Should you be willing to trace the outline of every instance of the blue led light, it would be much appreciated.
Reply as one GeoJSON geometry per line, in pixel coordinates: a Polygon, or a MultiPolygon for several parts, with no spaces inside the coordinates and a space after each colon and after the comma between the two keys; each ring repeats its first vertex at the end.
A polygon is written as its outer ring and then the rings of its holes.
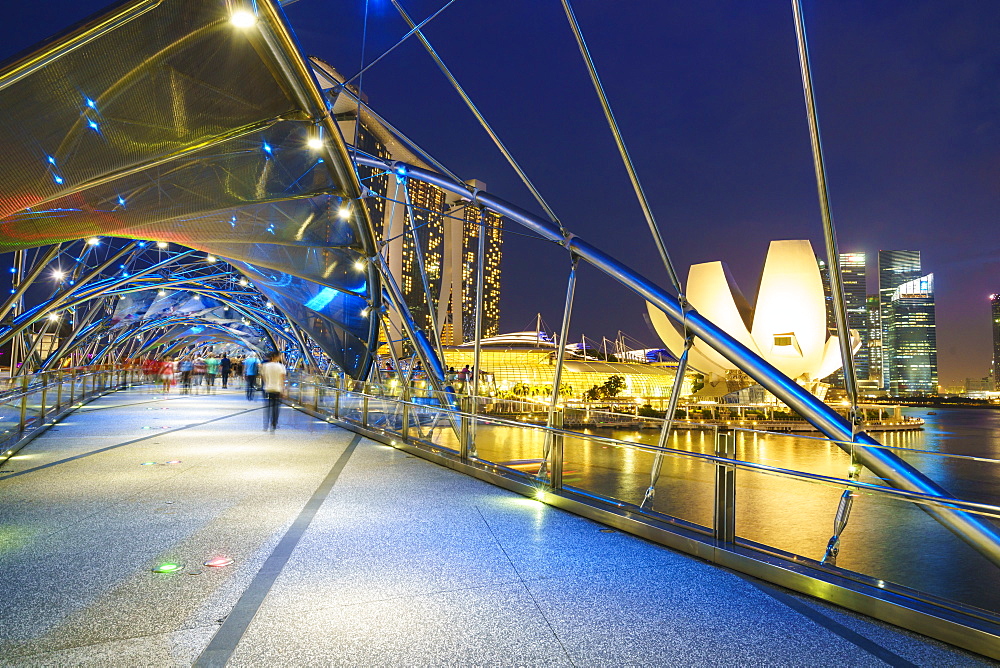
{"type": "Polygon", "coordinates": [[[64,182],[63,178],[58,175],[53,175],[54,182],[58,184],[62,184],[64,182]]]}
{"type": "Polygon", "coordinates": [[[99,131],[99,127],[98,123],[92,120],[88,120],[88,124],[90,128],[96,131],[99,131]]]}
{"type": "Polygon", "coordinates": [[[124,207],[126,204],[126,202],[124,198],[120,196],[119,196],[117,200],[119,205],[124,207]]]}
{"type": "Polygon", "coordinates": [[[87,105],[87,106],[93,109],[96,109],[96,105],[94,101],[88,97],[84,99],[87,105]]]}
{"type": "Polygon", "coordinates": [[[11,266],[10,271],[9,269],[10,273],[16,273],[16,268],[12,267],[11,266]]]}
{"type": "Polygon", "coordinates": [[[50,155],[51,156],[47,156],[47,160],[50,164],[55,165],[56,162],[54,157],[50,155]]]}
{"type": "Polygon", "coordinates": [[[272,148],[267,142],[263,142],[263,146],[262,147],[265,152],[269,154],[272,154],[272,148]]]}
{"type": "Polygon", "coordinates": [[[317,164],[323,163],[325,161],[321,158],[317,160],[317,164]]]}
{"type": "Polygon", "coordinates": [[[303,305],[314,311],[319,311],[325,307],[335,298],[338,293],[339,292],[329,287],[325,287],[303,305]]]}

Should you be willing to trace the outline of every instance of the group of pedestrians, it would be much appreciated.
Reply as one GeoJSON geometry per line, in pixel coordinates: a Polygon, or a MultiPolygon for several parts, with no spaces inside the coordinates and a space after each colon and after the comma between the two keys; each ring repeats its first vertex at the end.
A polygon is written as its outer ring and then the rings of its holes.
{"type": "Polygon", "coordinates": [[[181,356],[178,360],[168,356],[157,362],[148,363],[143,365],[148,377],[155,376],[164,393],[169,393],[173,385],[180,384],[180,394],[198,393],[203,386],[205,394],[214,393],[216,378],[221,379],[221,389],[228,389],[231,376],[237,382],[244,382],[247,401],[252,401],[259,388],[267,404],[264,413],[264,429],[273,431],[277,428],[278,418],[287,372],[280,353],[274,352],[264,355],[263,361],[252,351],[248,356],[232,359],[225,353],[220,356],[215,354],[181,356]]]}

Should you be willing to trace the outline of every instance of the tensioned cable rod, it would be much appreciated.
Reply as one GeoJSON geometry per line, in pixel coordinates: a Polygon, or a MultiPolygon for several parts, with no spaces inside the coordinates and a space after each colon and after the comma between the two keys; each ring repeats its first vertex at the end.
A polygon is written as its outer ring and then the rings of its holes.
{"type": "Polygon", "coordinates": [[[456,0],[449,0],[446,4],[419,24],[415,26],[403,36],[391,47],[367,65],[366,65],[354,75],[345,79],[341,85],[346,86],[352,81],[357,78],[388,55],[415,33],[435,18],[452,4],[456,0]]]}
{"type": "Polygon", "coordinates": [[[852,432],[857,430],[856,410],[858,402],[858,392],[847,318],[837,239],[831,210],[824,158],[818,122],[818,116],[813,89],[810,59],[802,12],[801,0],[791,0],[796,34],[802,83],[810,135],[810,139],[826,249],[832,299],[840,350],[843,362],[844,385],[852,406],[852,432]]]}
{"type": "Polygon", "coordinates": [[[677,274],[668,253],[662,236],[616,121],[606,94],[600,80],[594,63],[577,20],[568,0],[561,1],[571,28],[593,84],[600,100],[601,105],[623,162],[656,246],[674,288],[680,296],[684,294],[677,274]]]}
{"type": "MultiPolygon", "coordinates": [[[[559,219],[495,132],[461,85],[440,57],[420,29],[415,32],[429,54],[469,108],[519,177],[548,216],[559,228],[565,235],[566,231],[559,219]]],[[[397,0],[390,0],[407,23],[413,28],[415,24],[397,0]]]]}

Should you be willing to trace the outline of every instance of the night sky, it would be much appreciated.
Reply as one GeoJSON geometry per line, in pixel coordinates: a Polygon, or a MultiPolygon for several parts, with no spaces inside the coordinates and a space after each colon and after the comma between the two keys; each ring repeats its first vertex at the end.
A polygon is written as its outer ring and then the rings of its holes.
{"type": "MultiPolygon", "coordinates": [[[[806,16],[834,215],[841,251],[869,252],[869,293],[876,293],[875,254],[880,249],[920,249],[925,271],[936,274],[940,382],[947,385],[987,374],[992,353],[988,294],[1000,291],[1000,197],[1000,1],[806,0],[806,16]]],[[[691,263],[723,259],[752,300],[769,240],[809,238],[822,254],[822,237],[789,1],[734,2],[643,0],[576,0],[574,7],[675,264],[684,279],[691,263]]],[[[572,231],[657,280],[666,279],[558,0],[458,0],[427,27],[427,36],[565,224],[572,231]]],[[[414,38],[366,73],[361,84],[372,106],[457,174],[486,182],[490,191],[536,212],[540,209],[414,38]]],[[[559,327],[569,261],[564,251],[546,242],[508,233],[504,252],[501,330],[530,328],[538,311],[552,330],[559,327]]],[[[306,54],[322,57],[346,74],[361,68],[366,0],[300,0],[285,9],[306,54]]],[[[659,345],[643,320],[643,302],[590,268],[581,273],[572,334],[613,338],[619,329],[648,345],[659,345]]],[[[0,58],[4,59],[103,8],[105,2],[47,0],[33,3],[8,3],[0,30],[0,58]]],[[[408,29],[387,0],[368,0],[366,62],[383,52],[408,29]]],[[[445,0],[402,0],[417,22],[443,6],[445,0]]]]}

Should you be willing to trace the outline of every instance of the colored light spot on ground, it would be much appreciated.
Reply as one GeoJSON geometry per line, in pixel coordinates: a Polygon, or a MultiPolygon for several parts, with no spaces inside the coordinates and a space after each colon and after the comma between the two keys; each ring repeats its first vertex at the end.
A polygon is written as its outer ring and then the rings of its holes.
{"type": "Polygon", "coordinates": [[[208,567],[222,567],[230,565],[234,563],[234,561],[232,558],[224,557],[217,557],[204,562],[204,565],[208,567]]]}
{"type": "Polygon", "coordinates": [[[183,565],[181,564],[171,562],[167,562],[158,565],[152,569],[152,572],[157,573],[174,573],[183,569],[183,565]]]}
{"type": "Polygon", "coordinates": [[[151,428],[148,426],[143,426],[142,429],[147,430],[151,428]]]}
{"type": "Polygon", "coordinates": [[[171,461],[167,461],[166,464],[177,464],[181,463],[181,460],[169,460],[171,461]]]}
{"type": "Polygon", "coordinates": [[[147,466],[154,465],[157,463],[155,462],[144,462],[139,465],[143,466],[147,466]]]}

